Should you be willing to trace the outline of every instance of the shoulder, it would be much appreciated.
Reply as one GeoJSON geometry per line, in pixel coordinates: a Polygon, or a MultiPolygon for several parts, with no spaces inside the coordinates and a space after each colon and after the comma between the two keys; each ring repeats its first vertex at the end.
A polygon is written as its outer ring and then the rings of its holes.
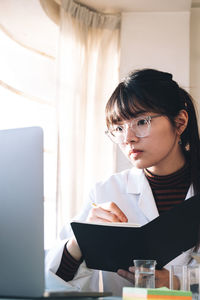
{"type": "Polygon", "coordinates": [[[97,182],[91,191],[89,195],[90,202],[100,203],[107,202],[116,202],[118,205],[127,200],[127,197],[132,197],[133,194],[140,194],[144,188],[145,182],[145,176],[143,170],[135,169],[136,168],[131,168],[118,173],[113,174],[103,181],[97,182]]]}

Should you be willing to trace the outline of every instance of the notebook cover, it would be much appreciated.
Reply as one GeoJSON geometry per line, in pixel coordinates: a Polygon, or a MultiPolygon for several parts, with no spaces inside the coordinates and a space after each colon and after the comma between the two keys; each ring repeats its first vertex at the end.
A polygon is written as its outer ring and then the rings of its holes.
{"type": "Polygon", "coordinates": [[[200,196],[197,195],[187,200],[168,211],[162,214],[150,222],[140,227],[110,226],[90,223],[72,222],[71,226],[81,250],[85,261],[88,268],[115,272],[119,269],[123,269],[128,270],[128,267],[133,265],[133,259],[155,259],[157,262],[156,268],[159,269],[183,252],[193,247],[197,243],[200,221],[200,196]]]}

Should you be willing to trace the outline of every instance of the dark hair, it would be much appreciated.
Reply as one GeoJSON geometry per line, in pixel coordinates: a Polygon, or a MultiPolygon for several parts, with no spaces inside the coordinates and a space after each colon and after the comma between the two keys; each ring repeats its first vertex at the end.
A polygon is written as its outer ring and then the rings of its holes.
{"type": "Polygon", "coordinates": [[[170,73],[160,71],[152,69],[143,69],[131,73],[119,84],[111,96],[106,106],[106,121],[108,129],[112,125],[121,121],[128,120],[136,117],[138,113],[145,112],[154,112],[166,115],[169,119],[173,126],[175,126],[175,118],[182,109],[186,110],[188,114],[188,124],[181,136],[182,145],[182,149],[185,156],[190,165],[191,179],[194,189],[195,194],[200,193],[200,145],[198,127],[196,114],[192,98],[189,94],[174,81],[170,73]]]}

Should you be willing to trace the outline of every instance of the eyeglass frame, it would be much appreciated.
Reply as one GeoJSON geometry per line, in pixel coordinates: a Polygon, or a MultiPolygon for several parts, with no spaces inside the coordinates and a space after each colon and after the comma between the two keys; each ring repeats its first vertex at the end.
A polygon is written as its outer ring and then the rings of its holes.
{"type": "MultiPolygon", "coordinates": [[[[163,114],[156,114],[158,115],[148,116],[147,116],[142,119],[145,119],[147,121],[149,130],[150,130],[151,122],[152,119],[155,118],[163,116],[163,114]]],[[[117,142],[112,139],[115,138],[115,137],[109,129],[108,128],[105,132],[105,134],[109,137],[111,141],[117,144],[123,144],[123,142],[117,142]]],[[[142,118],[143,116],[135,118],[133,120],[128,123],[133,123],[138,119],[142,118]]],[[[148,134],[144,136],[138,136],[135,134],[136,136],[140,138],[146,137],[150,134],[148,134]]],[[[118,125],[120,124],[116,124],[114,125],[118,125]]],[[[120,125],[123,126],[123,125],[124,124],[120,125]]]]}

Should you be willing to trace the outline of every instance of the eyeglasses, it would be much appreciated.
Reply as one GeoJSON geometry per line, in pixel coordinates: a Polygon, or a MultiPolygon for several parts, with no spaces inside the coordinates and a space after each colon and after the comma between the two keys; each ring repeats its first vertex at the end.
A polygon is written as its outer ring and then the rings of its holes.
{"type": "Polygon", "coordinates": [[[133,133],[134,131],[135,136],[142,138],[142,137],[146,137],[149,135],[151,126],[151,119],[159,117],[163,115],[161,114],[157,114],[159,115],[149,116],[141,116],[132,120],[132,121],[126,123],[122,125],[117,124],[112,126],[109,130],[105,131],[105,132],[108,136],[114,143],[119,144],[124,143],[127,135],[128,129],[129,128],[133,133]]]}

